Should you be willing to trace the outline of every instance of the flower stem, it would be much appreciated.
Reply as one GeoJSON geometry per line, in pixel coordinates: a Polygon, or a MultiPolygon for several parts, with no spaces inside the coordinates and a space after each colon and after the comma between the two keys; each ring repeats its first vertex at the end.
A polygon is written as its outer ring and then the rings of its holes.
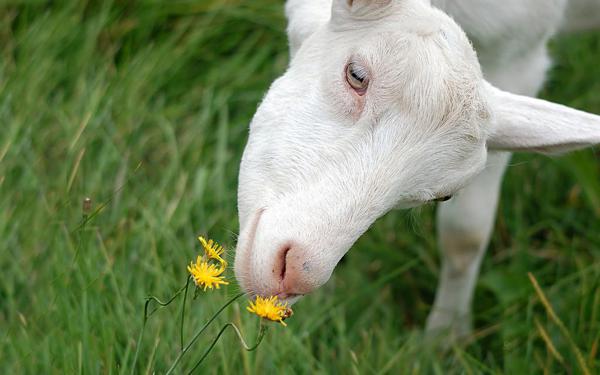
{"type": "MultiPolygon", "coordinates": [[[[165,307],[169,305],[185,290],[187,295],[187,291],[191,277],[191,276],[186,279],[185,286],[178,290],[168,301],[164,302],[154,296],[147,297],[145,302],[144,309],[144,313],[142,327],[140,334],[137,341],[136,350],[133,361],[131,373],[133,375],[135,372],[135,367],[137,363],[141,345],[143,339],[146,326],[149,317],[161,307],[165,307]],[[150,303],[155,301],[159,306],[148,313],[150,303]]],[[[183,320],[182,320],[181,327],[181,335],[183,335],[183,320]]],[[[182,313],[182,319],[183,319],[183,311],[182,313]]]]}
{"type": "Polygon", "coordinates": [[[163,302],[155,296],[151,296],[147,297],[144,309],[144,322],[160,308],[168,306],[185,290],[187,290],[189,283],[191,279],[191,276],[189,276],[186,281],[186,284],[181,288],[167,301],[163,302]],[[154,309],[148,313],[148,307],[151,302],[156,302],[159,306],[154,309]]]}
{"type": "Polygon", "coordinates": [[[190,341],[184,349],[180,351],[174,362],[165,374],[168,375],[172,373],[182,358],[185,354],[197,340],[200,336],[208,327],[221,313],[226,308],[236,300],[247,293],[240,293],[234,297],[221,307],[209,320],[195,335],[190,341]]]}
{"type": "Polygon", "coordinates": [[[180,348],[181,352],[183,350],[184,336],[184,327],[185,309],[188,291],[189,284],[191,279],[191,275],[187,280],[184,292],[184,296],[182,304],[181,313],[180,335],[180,348]]]}
{"type": "Polygon", "coordinates": [[[262,319],[260,328],[256,343],[251,347],[247,344],[241,333],[239,329],[235,324],[230,322],[223,326],[211,344],[200,359],[188,374],[192,374],[204,360],[208,355],[216,344],[227,328],[230,327],[234,330],[243,347],[247,351],[253,351],[258,348],[262,341],[265,335],[266,331],[266,327],[262,323],[262,319]]]}

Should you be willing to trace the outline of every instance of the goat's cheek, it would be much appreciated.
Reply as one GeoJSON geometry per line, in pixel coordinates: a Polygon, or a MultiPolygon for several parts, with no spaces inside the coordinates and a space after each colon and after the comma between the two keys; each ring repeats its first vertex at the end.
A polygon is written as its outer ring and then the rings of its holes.
{"type": "Polygon", "coordinates": [[[365,110],[366,102],[366,93],[362,95],[356,94],[358,93],[353,93],[354,98],[354,106],[353,117],[355,121],[361,118],[365,110]]]}
{"type": "Polygon", "coordinates": [[[365,104],[365,95],[361,96],[359,95],[346,83],[345,79],[333,82],[323,82],[322,85],[324,96],[323,100],[330,103],[332,113],[338,116],[355,121],[361,117],[365,104]]]}
{"type": "Polygon", "coordinates": [[[338,104],[343,109],[342,113],[344,113],[346,117],[351,118],[354,122],[359,120],[362,116],[365,110],[366,100],[365,95],[359,95],[351,88],[345,88],[343,101],[338,104]]]}

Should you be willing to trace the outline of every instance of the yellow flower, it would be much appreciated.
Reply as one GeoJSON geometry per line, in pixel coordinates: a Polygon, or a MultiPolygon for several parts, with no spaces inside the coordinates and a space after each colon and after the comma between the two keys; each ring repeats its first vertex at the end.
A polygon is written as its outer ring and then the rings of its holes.
{"type": "Polygon", "coordinates": [[[251,301],[249,306],[247,308],[248,311],[257,315],[262,318],[264,318],[273,321],[280,322],[282,325],[287,326],[283,320],[291,316],[292,311],[287,307],[287,303],[283,304],[279,302],[277,296],[273,296],[266,298],[261,297],[257,296],[254,302],[251,301]]]}
{"type": "Polygon", "coordinates": [[[219,289],[220,285],[227,285],[229,284],[222,275],[225,270],[224,266],[217,267],[216,265],[212,264],[198,256],[196,262],[197,263],[191,262],[187,269],[190,273],[197,287],[204,287],[204,292],[208,288],[212,289],[214,288],[219,289]]]}
{"type": "Polygon", "coordinates": [[[200,236],[198,239],[202,245],[206,254],[209,259],[213,259],[218,261],[224,266],[222,267],[227,267],[227,262],[220,256],[223,254],[224,250],[222,246],[210,239],[207,242],[204,237],[200,236]]]}

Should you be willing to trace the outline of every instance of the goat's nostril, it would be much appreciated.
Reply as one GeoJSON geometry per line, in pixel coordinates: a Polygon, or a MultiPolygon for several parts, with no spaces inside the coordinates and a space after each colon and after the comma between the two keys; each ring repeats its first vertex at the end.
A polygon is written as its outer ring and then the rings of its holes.
{"type": "Polygon", "coordinates": [[[281,248],[279,255],[279,261],[280,269],[279,276],[280,280],[284,280],[286,274],[287,268],[287,256],[290,250],[291,250],[291,246],[287,245],[281,248]]]}
{"type": "Polygon", "coordinates": [[[290,241],[278,247],[273,264],[272,275],[271,280],[278,284],[272,286],[276,289],[272,294],[277,295],[281,298],[291,299],[309,293],[316,288],[314,264],[310,260],[305,249],[300,244],[290,241]]]}

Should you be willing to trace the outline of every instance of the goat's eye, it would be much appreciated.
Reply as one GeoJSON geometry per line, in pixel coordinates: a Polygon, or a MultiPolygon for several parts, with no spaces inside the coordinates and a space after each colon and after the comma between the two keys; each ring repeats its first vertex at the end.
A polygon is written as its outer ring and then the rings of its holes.
{"type": "Polygon", "coordinates": [[[366,93],[369,83],[368,75],[367,69],[355,63],[349,63],[346,68],[346,79],[349,85],[355,90],[357,94],[362,96],[366,93]]]}

